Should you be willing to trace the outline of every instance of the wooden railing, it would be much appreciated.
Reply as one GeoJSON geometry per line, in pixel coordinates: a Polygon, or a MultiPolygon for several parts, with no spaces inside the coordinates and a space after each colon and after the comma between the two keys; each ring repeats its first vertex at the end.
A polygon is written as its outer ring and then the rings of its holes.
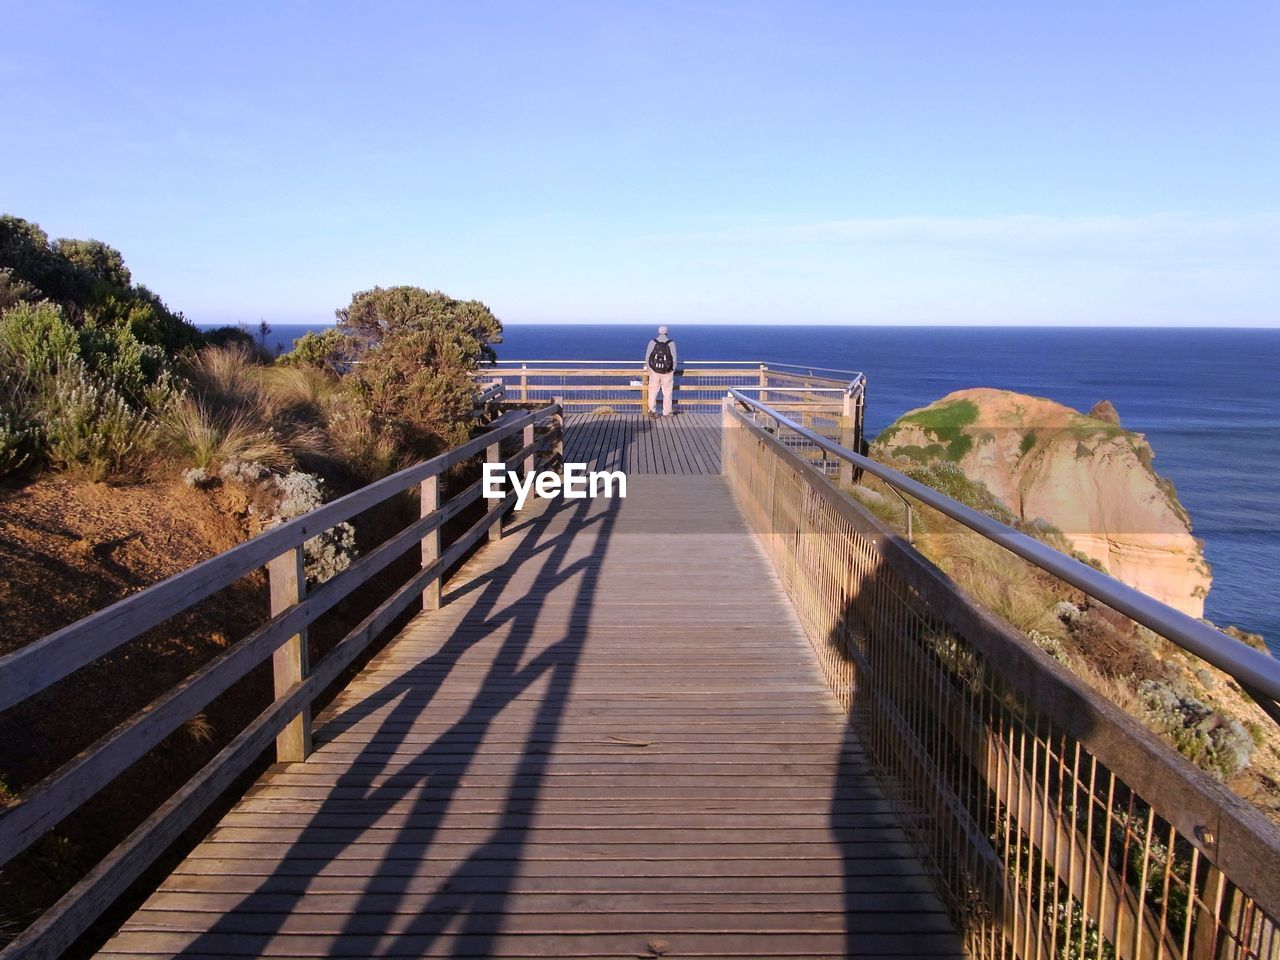
{"type": "MultiPolygon", "coordinates": [[[[269,657],[274,665],[275,701],[39,919],[0,952],[2,960],[57,956],[88,928],[196,818],[274,743],[278,761],[302,761],[310,750],[311,704],[399,616],[420,600],[426,610],[439,607],[443,577],[483,537],[500,538],[503,519],[516,497],[487,501],[485,513],[443,551],[440,529],[483,495],[480,480],[442,500],[440,482],[445,471],[479,456],[525,472],[554,464],[562,455],[562,416],[559,406],[549,405],[535,411],[509,411],[490,423],[484,434],[438,456],[387,477],[279,526],[0,659],[0,711],[19,703],[266,564],[270,578],[271,619],[0,810],[0,866],[7,863],[105,787],[180,726],[269,657]],[[302,560],[307,541],[390,499],[416,489],[420,503],[419,518],[312,591],[307,589],[302,560]],[[414,548],[421,550],[421,567],[314,665],[307,658],[307,626],[414,548]]],[[[483,393],[481,403],[499,400],[501,387],[483,393]]]]}
{"type": "Polygon", "coordinates": [[[820,473],[786,441],[786,433],[805,438],[778,416],[766,427],[751,421],[752,400],[724,403],[722,469],[793,603],[832,686],[851,718],[912,839],[934,872],[940,892],[963,932],[970,955],[997,958],[1266,958],[1280,957],[1280,830],[1256,809],[1175,752],[1003,622],[983,610],[941,572],[820,473]]]}

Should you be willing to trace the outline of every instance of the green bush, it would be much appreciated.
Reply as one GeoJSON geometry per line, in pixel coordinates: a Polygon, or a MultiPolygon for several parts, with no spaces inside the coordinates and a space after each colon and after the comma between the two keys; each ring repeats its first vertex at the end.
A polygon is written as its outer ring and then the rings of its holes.
{"type": "Polygon", "coordinates": [[[308,332],[302,337],[294,341],[293,349],[279,357],[276,362],[283,366],[311,366],[334,373],[342,373],[350,369],[352,358],[356,355],[357,345],[351,337],[336,328],[330,328],[320,333],[308,332]]]}
{"type": "Polygon", "coordinates": [[[21,470],[29,462],[30,432],[14,420],[8,412],[0,412],[0,477],[8,476],[21,470]]]}
{"type": "Polygon", "coordinates": [[[47,300],[36,303],[19,303],[0,314],[0,356],[4,358],[6,370],[27,381],[36,381],[53,375],[61,368],[78,360],[80,347],[79,338],[74,328],[65,320],[61,309],[47,300]]]}
{"type": "Polygon", "coordinates": [[[501,340],[501,323],[481,301],[457,301],[440,292],[403,286],[368,290],[355,294],[349,306],[337,312],[339,332],[348,336],[358,359],[347,378],[351,389],[380,430],[391,431],[404,447],[420,457],[467,439],[470,427],[469,414],[474,399],[475,387],[471,374],[479,362],[494,357],[491,345],[501,340]]]}
{"type": "Polygon", "coordinates": [[[154,436],[154,422],[148,410],[170,392],[162,356],[156,348],[141,344],[122,323],[106,328],[91,322],[77,331],[55,303],[19,303],[0,313],[0,362],[5,372],[0,398],[0,474],[43,462],[56,469],[81,472],[94,481],[135,476],[142,470],[154,436]]]}
{"type": "Polygon", "coordinates": [[[137,477],[143,470],[152,448],[156,425],[145,412],[133,408],[119,392],[91,377],[84,368],[72,365],[60,370],[46,385],[51,394],[42,395],[39,404],[46,456],[51,467],[80,474],[93,481],[137,477]]]}

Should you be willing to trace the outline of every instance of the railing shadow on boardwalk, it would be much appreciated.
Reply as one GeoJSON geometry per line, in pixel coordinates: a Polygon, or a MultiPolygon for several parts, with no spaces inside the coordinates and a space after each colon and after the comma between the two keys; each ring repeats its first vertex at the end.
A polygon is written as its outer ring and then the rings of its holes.
{"type": "MultiPolygon", "coordinates": [[[[915,909],[916,915],[903,918],[920,936],[919,954],[934,956],[963,956],[964,931],[956,927],[956,917],[939,913],[938,887],[926,864],[930,851],[912,843],[918,858],[888,860],[895,870],[918,868],[918,872],[867,873],[859,848],[866,843],[863,831],[868,824],[883,822],[886,826],[905,827],[911,803],[903,782],[893,776],[893,767],[876,754],[874,733],[867,728],[867,720],[875,715],[873,685],[866,673],[867,661],[853,648],[886,626],[883,611],[877,609],[875,590],[859,591],[843,608],[843,612],[825,642],[840,665],[840,674],[852,677],[851,706],[831,795],[829,827],[844,856],[844,909],[847,918],[883,907],[889,910],[915,909]],[[868,793],[868,766],[883,789],[868,793]],[[882,812],[882,817],[868,817],[866,805],[875,804],[882,812]]],[[[858,957],[866,950],[855,923],[846,924],[845,957],[858,957]]],[[[865,572],[869,584],[881,573],[881,563],[865,572]]]]}
{"type": "MultiPolygon", "coordinates": [[[[1022,814],[1027,789],[1001,795],[1001,781],[1016,762],[1008,727],[1022,718],[1034,732],[1035,705],[1013,705],[1017,696],[997,678],[997,671],[942,620],[930,615],[915,592],[896,576],[894,566],[881,557],[861,572],[862,587],[855,590],[825,641],[841,676],[849,681],[849,716],[830,809],[830,828],[845,854],[845,915],[867,910],[869,889],[917,894],[922,916],[942,905],[956,934],[955,951],[983,955],[974,945],[1003,940],[1037,956],[1056,956],[1070,949],[1080,923],[1037,914],[1030,891],[1036,886],[1027,841],[1000,835],[1014,811],[1022,814]],[[888,800],[888,819],[903,830],[923,870],[921,876],[884,876],[882,888],[857,870],[856,851],[865,819],[850,818],[849,811],[865,802],[868,765],[888,800]],[[992,690],[998,690],[1007,712],[979,713],[992,690]],[[1026,856],[1026,874],[1016,869],[1026,856]]],[[[1055,801],[1050,788],[1031,787],[1047,818],[1065,801],[1061,787],[1055,801]]],[[[846,956],[859,956],[858,936],[852,924],[846,933],[846,956]]],[[[1076,735],[1087,739],[1093,725],[1083,719],[1076,735]]],[[[1047,757],[1039,762],[1042,777],[1051,778],[1047,757]]],[[[915,925],[922,935],[933,930],[926,925],[915,925]]]]}
{"type": "Polygon", "coordinates": [[[361,755],[359,775],[344,774],[291,847],[310,862],[304,876],[290,870],[288,853],[274,872],[227,914],[257,913],[262,926],[250,935],[239,922],[224,918],[193,941],[179,956],[210,956],[224,954],[223,936],[234,934],[237,955],[262,954],[325,864],[339,861],[396,801],[413,801],[413,813],[368,879],[332,945],[330,955],[426,954],[441,937],[454,937],[452,956],[487,956],[503,932],[504,907],[521,872],[521,858],[553,751],[533,736],[554,740],[568,703],[586,627],[569,624],[563,637],[526,662],[527,648],[543,608],[526,600],[546,596],[576,576],[581,580],[570,596],[576,609],[589,616],[597,586],[593,572],[604,555],[619,504],[616,500],[590,514],[592,500],[569,505],[562,501],[538,517],[517,523],[530,528],[506,565],[540,563],[532,586],[518,607],[501,607],[502,579],[487,574],[467,619],[469,630],[456,632],[438,653],[406,671],[402,677],[339,714],[344,724],[372,716],[388,704],[395,704],[368,741],[380,749],[361,755]],[[421,861],[429,851],[488,730],[504,709],[544,678],[549,682],[537,708],[491,835],[442,878],[425,905],[400,929],[386,933],[386,919],[409,895],[415,871],[395,867],[394,860],[421,861]],[[396,753],[416,719],[428,713],[451,668],[466,650],[503,628],[510,629],[464,715],[409,760],[396,753]],[[585,556],[569,561],[570,544],[591,526],[597,527],[595,543],[585,556]],[[270,909],[257,912],[256,905],[270,901],[270,909]],[[551,519],[569,520],[552,530],[551,519]],[[385,783],[370,786],[371,779],[382,776],[385,783]],[[320,859],[312,850],[326,848],[320,859]]]}

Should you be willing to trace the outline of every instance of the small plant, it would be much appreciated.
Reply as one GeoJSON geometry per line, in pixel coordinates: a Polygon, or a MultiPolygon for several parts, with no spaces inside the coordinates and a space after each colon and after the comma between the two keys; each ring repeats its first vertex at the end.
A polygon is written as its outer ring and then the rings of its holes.
{"type": "MultiPolygon", "coordinates": [[[[273,502],[270,513],[262,518],[265,527],[275,526],[301,516],[321,506],[326,500],[322,479],[315,475],[294,471],[283,476],[267,475],[261,479],[260,488],[273,502]]],[[[342,523],[305,542],[306,575],[312,582],[324,582],[349,567],[355,556],[355,529],[350,523],[342,523]]]]}
{"type": "Polygon", "coordinates": [[[211,742],[215,733],[213,725],[205,713],[200,712],[188,719],[183,726],[184,731],[194,742],[202,744],[211,742]]]}
{"type": "Polygon", "coordinates": [[[1227,718],[1199,699],[1183,691],[1176,682],[1153,679],[1140,681],[1139,689],[1148,713],[1148,724],[1170,739],[1179,752],[1219,780],[1226,781],[1237,775],[1249,764],[1257,745],[1251,733],[1238,721],[1227,718]]]}
{"type": "Polygon", "coordinates": [[[0,408],[0,477],[15,473],[28,464],[30,457],[27,451],[30,444],[30,431],[19,426],[15,418],[0,408]]]}

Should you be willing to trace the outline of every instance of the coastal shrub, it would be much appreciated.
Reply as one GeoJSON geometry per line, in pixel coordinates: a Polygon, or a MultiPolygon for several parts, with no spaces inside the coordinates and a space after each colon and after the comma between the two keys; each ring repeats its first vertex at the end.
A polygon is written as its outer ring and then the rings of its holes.
{"type": "Polygon", "coordinates": [[[16,277],[12,268],[0,266],[0,311],[5,310],[21,302],[39,300],[39,291],[28,283],[16,277]]]}
{"type": "Polygon", "coordinates": [[[1017,518],[991,491],[985,484],[968,478],[956,463],[944,460],[906,470],[906,475],[969,507],[1003,523],[1013,525],[1017,518]]]}
{"type": "Polygon", "coordinates": [[[0,478],[15,473],[26,465],[29,459],[28,448],[30,444],[30,436],[29,431],[20,426],[0,404],[0,478]]]}
{"type": "Polygon", "coordinates": [[[38,414],[47,460],[52,468],[77,474],[96,482],[112,479],[134,479],[142,475],[151,452],[155,431],[154,423],[145,412],[133,408],[119,392],[91,377],[83,367],[73,364],[61,369],[43,385],[44,392],[38,403],[38,414]]]}
{"type": "Polygon", "coordinates": [[[9,451],[2,461],[11,470],[20,466],[15,450],[24,448],[21,464],[38,461],[56,469],[81,473],[93,481],[141,476],[152,447],[155,430],[150,406],[163,402],[171,390],[154,349],[140,343],[123,325],[107,329],[92,324],[76,329],[55,303],[18,303],[0,314],[0,357],[5,383],[0,393],[9,451]]]}
{"type": "Polygon", "coordinates": [[[440,292],[408,286],[365,290],[354,295],[350,304],[337,312],[339,332],[349,337],[356,356],[347,382],[381,429],[390,430],[405,448],[422,457],[465,440],[470,432],[469,414],[475,393],[472,372],[480,361],[494,358],[492,344],[501,340],[501,323],[481,301],[459,301],[440,292]]]}
{"type": "Polygon", "coordinates": [[[58,305],[75,328],[91,322],[105,328],[123,326],[141,343],[158,348],[166,357],[201,342],[200,332],[179,313],[169,310],[160,298],[144,286],[134,284],[120,252],[97,240],[61,239],[51,242],[40,226],[20,218],[0,215],[0,268],[5,274],[0,286],[0,309],[18,301],[35,302],[46,299],[58,305]]]}
{"type": "Polygon", "coordinates": [[[1147,679],[1138,684],[1148,714],[1148,724],[1168,737],[1180,753],[1220,780],[1228,780],[1240,773],[1250,762],[1257,745],[1248,731],[1238,721],[1227,718],[1202,701],[1165,680],[1147,679]]]}
{"type": "Polygon", "coordinates": [[[308,366],[338,374],[348,372],[356,352],[356,344],[349,335],[337,328],[331,328],[319,333],[309,331],[302,337],[294,341],[293,349],[279,357],[276,362],[283,366],[308,366]]]}
{"type": "MultiPolygon", "coordinates": [[[[326,491],[320,476],[296,471],[292,471],[282,476],[268,475],[261,478],[260,489],[269,494],[270,512],[260,518],[266,527],[275,526],[301,516],[321,506],[326,500],[326,491]]],[[[313,582],[324,582],[349,567],[355,556],[355,533],[353,525],[344,522],[305,542],[304,547],[306,577],[313,582]]]]}

